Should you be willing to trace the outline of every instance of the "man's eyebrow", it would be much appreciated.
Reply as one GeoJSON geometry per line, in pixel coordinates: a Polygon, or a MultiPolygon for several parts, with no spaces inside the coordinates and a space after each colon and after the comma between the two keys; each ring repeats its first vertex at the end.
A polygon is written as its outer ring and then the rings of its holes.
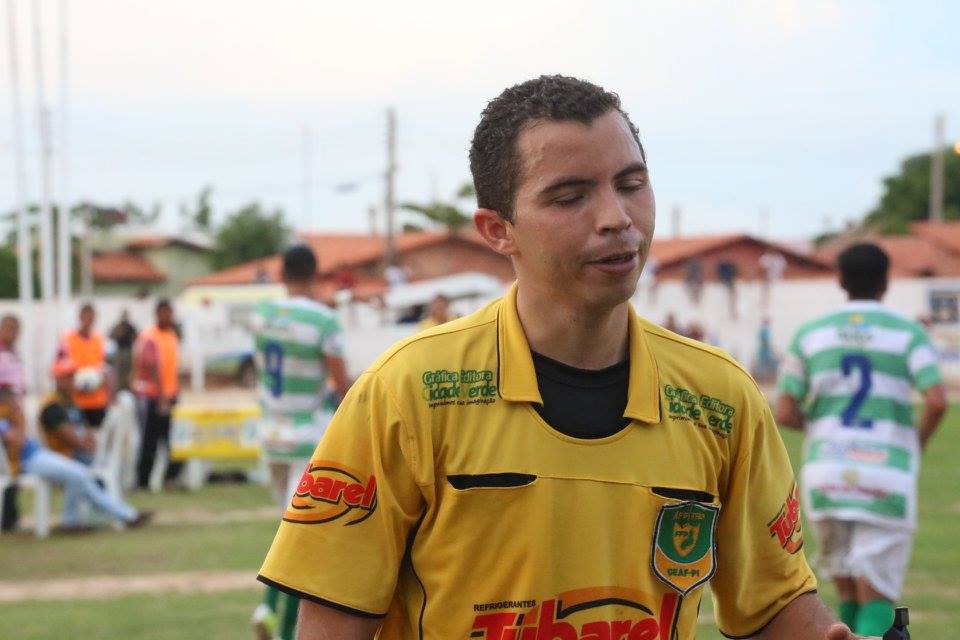
{"type": "Polygon", "coordinates": [[[635,162],[627,166],[621,170],[614,176],[614,180],[620,179],[637,172],[647,173],[648,171],[647,165],[643,162],[635,162]]]}

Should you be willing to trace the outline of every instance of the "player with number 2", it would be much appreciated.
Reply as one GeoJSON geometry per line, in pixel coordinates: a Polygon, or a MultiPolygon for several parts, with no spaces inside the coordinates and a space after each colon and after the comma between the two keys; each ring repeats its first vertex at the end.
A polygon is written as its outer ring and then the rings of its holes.
{"type": "Polygon", "coordinates": [[[920,456],[946,410],[945,394],[934,348],[923,328],[880,303],[888,284],[889,258],[879,246],[867,243],[850,246],[839,257],[840,283],[850,299],[839,310],[803,325],[793,339],[780,381],[776,415],[777,423],[806,430],[801,483],[805,509],[819,538],[820,550],[816,563],[822,575],[833,579],[840,597],[839,618],[860,635],[881,636],[894,619],[893,603],[900,596],[916,526],[917,484],[920,456]],[[914,389],[923,396],[923,410],[918,424],[913,416],[914,389]]]}

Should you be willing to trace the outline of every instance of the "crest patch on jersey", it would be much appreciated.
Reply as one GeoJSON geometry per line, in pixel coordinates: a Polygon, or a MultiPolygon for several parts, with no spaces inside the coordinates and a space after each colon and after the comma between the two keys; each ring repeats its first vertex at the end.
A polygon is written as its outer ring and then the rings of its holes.
{"type": "Polygon", "coordinates": [[[301,524],[320,524],[346,518],[346,526],[360,523],[370,517],[377,507],[377,485],[375,476],[371,475],[367,476],[333,461],[315,460],[311,461],[301,477],[290,503],[283,516],[284,521],[301,524]]]}
{"type": "Polygon", "coordinates": [[[714,540],[715,528],[719,512],[719,507],[693,502],[678,503],[662,506],[655,526],[653,551],[651,558],[652,568],[656,576],[683,595],[709,580],[716,568],[716,556],[714,540]]]}

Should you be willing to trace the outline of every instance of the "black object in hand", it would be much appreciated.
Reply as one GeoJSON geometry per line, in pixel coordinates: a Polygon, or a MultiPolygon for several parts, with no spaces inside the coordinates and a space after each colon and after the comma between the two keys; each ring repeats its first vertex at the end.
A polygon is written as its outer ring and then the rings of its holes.
{"type": "Polygon", "coordinates": [[[910,640],[910,634],[907,628],[909,621],[908,607],[898,607],[895,611],[894,623],[889,630],[884,633],[882,640],[910,640]]]}

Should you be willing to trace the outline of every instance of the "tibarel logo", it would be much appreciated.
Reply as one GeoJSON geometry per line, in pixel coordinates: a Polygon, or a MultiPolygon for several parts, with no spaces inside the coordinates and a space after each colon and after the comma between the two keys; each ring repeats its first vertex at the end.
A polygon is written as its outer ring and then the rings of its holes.
{"type": "Polygon", "coordinates": [[[676,624],[678,597],[675,593],[664,594],[656,610],[650,608],[654,598],[641,591],[615,587],[570,590],[523,611],[489,613],[475,616],[470,639],[485,640],[670,640],[676,624]]]}
{"type": "Polygon", "coordinates": [[[692,502],[662,506],[658,516],[654,534],[654,548],[651,561],[654,572],[663,582],[685,595],[708,580],[713,575],[716,565],[713,538],[719,507],[692,502]]]}
{"type": "Polygon", "coordinates": [[[776,537],[781,547],[791,554],[797,553],[803,545],[800,516],[800,495],[798,485],[794,482],[784,504],[776,516],[767,524],[771,537],[776,537]]]}
{"type": "Polygon", "coordinates": [[[363,480],[363,475],[336,462],[320,460],[311,461],[301,478],[290,504],[283,516],[283,520],[294,523],[305,524],[319,524],[350,517],[344,524],[348,526],[361,522],[369,517],[375,511],[377,504],[377,491],[376,480],[373,474],[363,480]]]}

